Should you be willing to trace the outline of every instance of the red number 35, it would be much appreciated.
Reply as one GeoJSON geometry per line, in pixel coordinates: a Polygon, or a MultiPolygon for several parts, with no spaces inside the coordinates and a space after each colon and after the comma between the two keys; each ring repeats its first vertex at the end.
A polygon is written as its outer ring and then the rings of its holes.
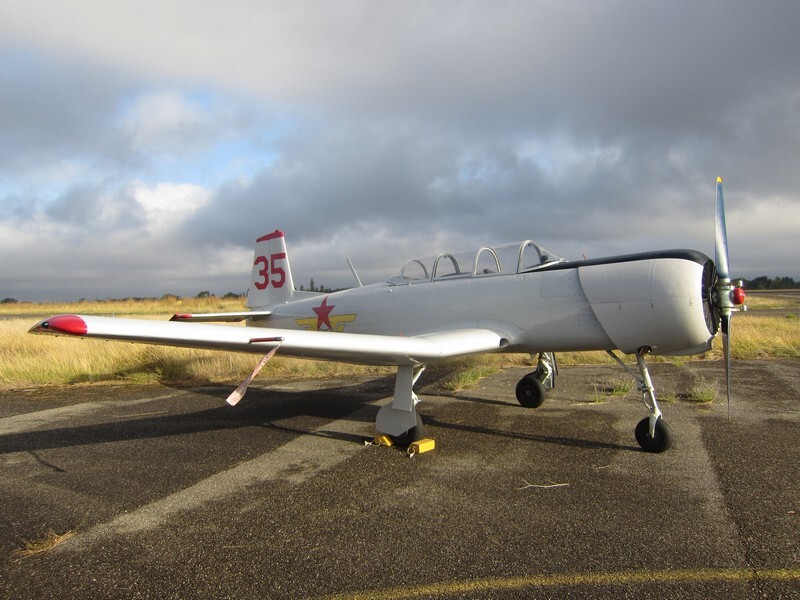
{"type": "Polygon", "coordinates": [[[261,265],[261,269],[257,272],[261,279],[257,279],[254,283],[257,289],[262,290],[266,289],[271,283],[274,288],[279,288],[283,287],[286,281],[286,273],[283,267],[276,264],[277,262],[286,258],[286,253],[275,253],[270,256],[269,260],[264,256],[259,256],[254,260],[254,265],[261,265]],[[272,278],[269,277],[271,271],[272,278]]]}

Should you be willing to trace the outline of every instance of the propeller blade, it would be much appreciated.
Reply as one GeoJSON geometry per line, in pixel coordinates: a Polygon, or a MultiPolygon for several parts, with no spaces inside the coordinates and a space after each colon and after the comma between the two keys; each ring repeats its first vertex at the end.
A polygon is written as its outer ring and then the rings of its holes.
{"type": "Polygon", "coordinates": [[[730,338],[731,320],[731,315],[730,313],[723,315],[721,321],[721,328],[723,347],[724,361],[726,381],[727,401],[727,407],[728,419],[730,416],[730,408],[732,395],[731,384],[731,342],[730,338]]]}
{"type": "Polygon", "coordinates": [[[722,186],[722,178],[717,176],[716,187],[715,237],[715,262],[720,279],[730,279],[729,267],[727,234],[722,186]]]}
{"type": "Polygon", "coordinates": [[[731,387],[731,318],[736,302],[734,298],[734,287],[730,279],[727,233],[721,177],[717,177],[716,186],[715,241],[715,260],[718,277],[716,285],[716,294],[720,314],[726,381],[728,418],[730,416],[730,408],[732,392],[731,387]]]}

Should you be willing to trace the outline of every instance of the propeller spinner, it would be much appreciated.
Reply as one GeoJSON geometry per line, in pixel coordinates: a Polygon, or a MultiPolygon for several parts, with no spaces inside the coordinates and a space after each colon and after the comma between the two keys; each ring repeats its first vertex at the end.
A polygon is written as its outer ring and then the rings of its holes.
{"type": "Polygon", "coordinates": [[[731,342],[730,337],[732,312],[745,302],[745,294],[741,282],[732,283],[730,277],[727,235],[721,177],[717,177],[716,186],[715,243],[715,259],[717,275],[713,289],[714,303],[719,315],[723,346],[728,406],[729,412],[731,397],[730,367],[731,357],[731,342]]]}

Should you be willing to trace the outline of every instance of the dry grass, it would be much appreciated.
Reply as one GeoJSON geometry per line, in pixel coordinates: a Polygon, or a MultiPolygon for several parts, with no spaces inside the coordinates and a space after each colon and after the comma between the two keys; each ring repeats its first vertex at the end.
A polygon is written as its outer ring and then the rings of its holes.
{"type": "Polygon", "coordinates": [[[26,315],[40,315],[44,317],[64,313],[74,313],[92,315],[126,316],[139,316],[150,315],[168,318],[177,312],[209,312],[240,311],[245,309],[245,298],[221,298],[210,296],[203,298],[184,298],[168,297],[164,299],[131,299],[83,301],[68,303],[30,303],[24,302],[0,305],[0,315],[26,315]]]}
{"type": "Polygon", "coordinates": [[[605,382],[594,384],[592,394],[586,404],[601,404],[606,402],[609,398],[614,397],[622,398],[628,394],[634,387],[634,380],[629,377],[616,377],[605,382]]]}
{"type": "Polygon", "coordinates": [[[791,309],[800,307],[800,297],[792,294],[788,291],[777,290],[773,291],[760,290],[756,291],[751,290],[746,292],[748,297],[746,303],[750,309],[772,309],[787,308],[791,309]]]}
{"type": "MultiPolygon", "coordinates": [[[[735,315],[731,326],[732,354],[734,358],[739,359],[768,358],[772,357],[791,358],[800,357],[800,321],[790,315],[782,317],[777,317],[745,313],[735,315]]],[[[721,343],[715,345],[715,351],[721,355],[722,350],[721,343]]]]}
{"type": "Polygon", "coordinates": [[[12,552],[12,558],[19,560],[34,557],[49,552],[59,545],[75,535],[75,531],[68,531],[63,534],[57,534],[51,528],[42,539],[24,542],[24,547],[17,549],[12,552]]]}
{"type": "Polygon", "coordinates": [[[498,367],[478,365],[457,371],[454,377],[443,384],[444,388],[454,392],[473,388],[482,379],[499,371],[498,367]]]}
{"type": "Polygon", "coordinates": [[[718,391],[716,384],[700,381],[690,386],[688,393],[684,397],[684,399],[690,402],[698,404],[710,404],[716,401],[718,395],[718,391]]]}
{"type": "MultiPolygon", "coordinates": [[[[7,389],[49,384],[83,384],[97,382],[160,383],[177,384],[238,383],[252,371],[259,359],[258,355],[207,350],[178,348],[57,336],[33,336],[26,332],[33,323],[25,318],[0,321],[0,386],[7,389]]],[[[286,379],[291,378],[324,378],[388,372],[380,368],[319,361],[310,361],[278,356],[264,368],[262,377],[286,379]]]]}
{"type": "MultiPolygon", "coordinates": [[[[8,317],[0,322],[0,387],[8,389],[47,384],[82,384],[96,382],[168,383],[173,384],[237,383],[250,373],[259,358],[254,355],[215,351],[196,350],[64,337],[27,335],[38,314],[43,317],[62,312],[69,312],[166,319],[175,312],[214,312],[243,310],[242,299],[222,300],[214,297],[205,299],[85,302],[70,304],[14,304],[1,306],[0,315],[8,317]]],[[[735,315],[732,330],[734,359],[800,357],[800,320],[788,316],[780,317],[751,312],[735,315]]],[[[288,358],[278,355],[264,370],[260,377],[272,379],[340,377],[365,374],[389,374],[392,369],[288,358]]],[[[458,372],[450,385],[456,390],[473,384],[490,370],[532,364],[528,355],[498,354],[449,360],[440,367],[458,372]]],[[[604,352],[558,353],[559,365],[590,364],[613,364],[604,352]]],[[[721,341],[717,339],[711,352],[697,356],[657,359],[678,362],[722,357],[721,341]]],[[[767,298],[761,297],[750,305],[767,302],[767,298]]]]}

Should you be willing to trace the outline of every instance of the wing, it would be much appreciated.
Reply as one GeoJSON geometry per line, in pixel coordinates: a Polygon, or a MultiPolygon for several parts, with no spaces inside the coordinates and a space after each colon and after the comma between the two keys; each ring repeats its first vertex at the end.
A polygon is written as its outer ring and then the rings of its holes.
{"type": "Polygon", "coordinates": [[[41,321],[30,329],[31,333],[64,335],[185,347],[215,349],[263,354],[278,346],[282,355],[364,364],[401,365],[430,362],[447,357],[496,351],[508,344],[508,340],[496,332],[486,329],[474,328],[437,332],[411,337],[342,333],[254,327],[231,326],[75,315],[57,315],[41,321]]]}

